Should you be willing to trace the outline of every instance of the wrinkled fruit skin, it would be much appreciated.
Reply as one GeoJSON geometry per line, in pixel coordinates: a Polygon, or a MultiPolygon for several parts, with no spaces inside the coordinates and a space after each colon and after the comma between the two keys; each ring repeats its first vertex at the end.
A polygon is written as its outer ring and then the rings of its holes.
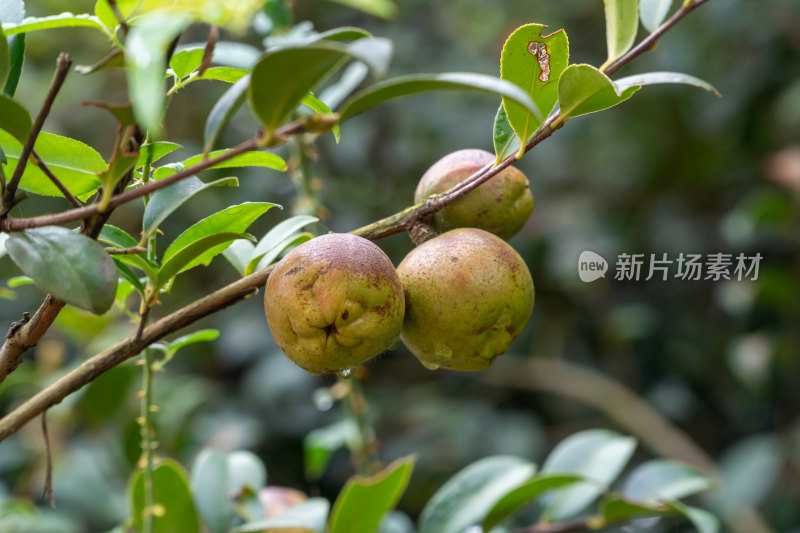
{"type": "MultiPolygon", "coordinates": [[[[515,167],[507,167],[474,190],[436,213],[434,217],[434,225],[437,232],[442,233],[456,228],[471,227],[483,229],[507,240],[517,233],[527,220],[533,208],[534,202],[527,177],[515,167]]],[[[495,156],[489,152],[477,149],[467,149],[454,152],[442,158],[427,170],[420,180],[415,193],[415,203],[419,203],[431,195],[445,192],[488,164],[495,162],[495,156]]]]}
{"type": "Polygon", "coordinates": [[[406,313],[401,340],[426,367],[468,371],[480,370],[489,366],[497,356],[507,351],[514,338],[524,329],[532,312],[534,301],[534,287],[530,272],[523,260],[511,246],[497,236],[476,228],[464,228],[451,231],[425,242],[410,252],[397,268],[406,296],[406,313]]]}
{"type": "Polygon", "coordinates": [[[348,234],[327,234],[315,238],[295,248],[280,261],[267,281],[264,302],[269,327],[278,346],[297,365],[313,374],[348,371],[394,345],[397,341],[404,318],[404,296],[398,275],[391,261],[379,247],[366,239],[348,234]]]}

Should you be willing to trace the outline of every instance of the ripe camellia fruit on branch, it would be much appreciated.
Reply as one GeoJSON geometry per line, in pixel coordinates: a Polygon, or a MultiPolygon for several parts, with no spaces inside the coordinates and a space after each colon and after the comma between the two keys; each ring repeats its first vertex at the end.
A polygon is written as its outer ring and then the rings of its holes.
{"type": "MultiPolygon", "coordinates": [[[[507,240],[517,233],[527,220],[533,208],[534,202],[527,177],[519,169],[509,166],[472,191],[434,214],[434,229],[439,233],[462,227],[471,227],[483,229],[507,240]]],[[[488,151],[476,149],[464,149],[449,154],[438,161],[427,170],[419,181],[415,194],[415,202],[419,203],[432,195],[445,192],[488,164],[495,163],[495,156],[488,151]]]]}
{"type": "Polygon", "coordinates": [[[422,363],[430,369],[443,368],[466,371],[480,370],[489,366],[497,356],[507,351],[511,343],[527,324],[534,305],[534,288],[531,275],[524,261],[511,246],[497,236],[477,228],[463,228],[450,231],[423,243],[409,253],[397,268],[406,296],[406,311],[401,340],[422,363]]]}
{"type": "Polygon", "coordinates": [[[291,251],[279,262],[266,283],[265,309],[269,327],[278,346],[296,364],[314,374],[333,372],[345,373],[394,345],[398,339],[404,316],[404,294],[398,275],[391,261],[377,245],[361,237],[349,234],[328,234],[314,238],[291,251]]]}

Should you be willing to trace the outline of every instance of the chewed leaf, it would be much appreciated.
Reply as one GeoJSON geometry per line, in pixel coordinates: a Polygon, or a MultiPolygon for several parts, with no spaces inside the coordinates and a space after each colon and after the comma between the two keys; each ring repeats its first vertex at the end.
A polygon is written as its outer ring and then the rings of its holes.
{"type": "Polygon", "coordinates": [[[503,104],[509,123],[520,139],[523,146],[553,109],[558,99],[557,89],[559,77],[568,64],[569,46],[566,34],[562,29],[548,35],[542,35],[547,27],[539,24],[527,24],[514,31],[505,42],[501,56],[501,78],[517,85],[532,99],[536,106],[533,112],[508,97],[503,97],[503,104]]]}
{"type": "Polygon", "coordinates": [[[558,85],[558,98],[562,120],[577,116],[599,111],[612,107],[630,98],[635,91],[639,89],[639,85],[630,86],[619,91],[610,78],[593,66],[584,64],[571,65],[563,72],[558,85]]]}

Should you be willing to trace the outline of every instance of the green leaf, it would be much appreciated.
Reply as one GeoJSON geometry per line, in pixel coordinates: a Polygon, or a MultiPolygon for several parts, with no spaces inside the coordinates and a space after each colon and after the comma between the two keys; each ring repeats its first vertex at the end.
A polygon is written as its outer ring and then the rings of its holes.
{"type": "Polygon", "coordinates": [[[285,0],[266,0],[262,8],[263,12],[272,24],[266,32],[267,34],[292,28],[294,19],[292,9],[287,5],[285,0]]]}
{"type": "Polygon", "coordinates": [[[247,234],[239,232],[222,232],[202,237],[192,242],[173,254],[168,260],[164,261],[158,273],[158,283],[161,288],[180,272],[199,262],[206,252],[236,239],[248,238],[247,234]]]}
{"type": "MultiPolygon", "coordinates": [[[[153,517],[153,528],[152,533],[200,533],[200,526],[186,473],[182,466],[177,462],[171,459],[162,459],[152,471],[154,504],[163,508],[163,514],[159,513],[153,517]]],[[[143,470],[139,469],[134,474],[129,485],[129,498],[133,525],[138,531],[142,530],[144,511],[145,513],[144,478],[143,470]]]]}
{"type": "Polygon", "coordinates": [[[8,43],[10,51],[10,68],[3,92],[8,96],[13,97],[15,93],[21,73],[24,62],[25,40],[25,33],[10,36],[8,43]]]}
{"type": "Polygon", "coordinates": [[[443,90],[469,90],[499,95],[516,101],[532,113],[536,113],[536,106],[525,92],[513,83],[488,75],[468,73],[443,73],[437,74],[410,75],[390,79],[373,85],[354,95],[344,104],[339,112],[342,120],[349,118],[376,106],[391,100],[424,92],[443,90]]]}
{"type": "MultiPolygon", "coordinates": [[[[100,183],[96,174],[108,167],[102,157],[92,148],[76,140],[49,133],[42,132],[38,136],[34,146],[40,156],[71,193],[80,198],[88,197],[100,183]]],[[[61,192],[35,164],[28,162],[20,183],[20,188],[36,194],[51,196],[61,196],[61,192]]],[[[0,130],[0,144],[8,157],[9,167],[15,166],[22,151],[22,144],[4,132],[0,130]]]]}
{"type": "Polygon", "coordinates": [[[639,15],[643,26],[651,33],[661,25],[665,19],[671,7],[673,0],[639,0],[639,15]]]}
{"type": "Polygon", "coordinates": [[[578,64],[567,67],[560,77],[558,87],[558,98],[562,120],[581,115],[600,111],[614,106],[630,98],[640,86],[631,86],[623,90],[618,90],[608,77],[593,66],[585,64],[578,64]]]}
{"type": "Polygon", "coordinates": [[[667,515],[676,513],[665,504],[656,504],[633,500],[628,499],[620,495],[615,494],[609,496],[602,501],[600,505],[600,510],[607,523],[627,520],[638,517],[667,515]]]}
{"type": "Polygon", "coordinates": [[[568,486],[584,480],[581,476],[570,474],[539,474],[502,497],[486,515],[482,523],[483,531],[488,531],[514,515],[542,494],[548,491],[568,486]]]}
{"type": "Polygon", "coordinates": [[[257,244],[249,261],[245,270],[245,276],[255,271],[264,255],[273,250],[302,227],[320,220],[316,217],[305,215],[295,216],[283,221],[271,228],[257,244]]]}
{"type": "MultiPolygon", "coordinates": [[[[98,0],[95,5],[94,12],[98,19],[110,30],[114,30],[119,24],[107,0],[98,0]]],[[[116,0],[116,4],[123,18],[127,20],[133,12],[139,3],[139,0],[116,0]]]]}
{"type": "Polygon", "coordinates": [[[204,48],[192,48],[190,49],[185,49],[175,53],[170,59],[169,66],[178,78],[184,78],[199,68],[202,62],[204,54],[204,48]]]}
{"type": "Polygon", "coordinates": [[[481,523],[498,501],[530,479],[534,474],[536,469],[535,465],[521,458],[509,456],[494,456],[479,460],[463,469],[442,486],[428,502],[420,514],[419,523],[419,533],[462,533],[471,525],[481,523]]]}
{"type": "Polygon", "coordinates": [[[551,453],[543,464],[542,473],[573,473],[585,477],[587,481],[568,488],[562,489],[546,497],[547,507],[544,512],[544,516],[553,520],[561,520],[577,515],[597,498],[616,478],[628,462],[636,446],[636,440],[605,430],[588,430],[574,434],[560,443],[551,453]]]}
{"type": "Polygon", "coordinates": [[[639,16],[638,0],[604,0],[608,57],[601,70],[623,55],[633,46],[638,28],[639,16]]]}
{"type": "Polygon", "coordinates": [[[0,86],[4,87],[10,71],[11,63],[10,51],[7,39],[4,34],[0,29],[0,86]]]}
{"type": "Polygon", "coordinates": [[[630,498],[650,503],[655,503],[667,500],[677,500],[704,491],[712,489],[714,485],[714,481],[689,465],[671,460],[661,459],[647,462],[637,467],[627,478],[622,491],[624,495],[630,498]]]}
{"type": "Polygon", "coordinates": [[[302,503],[291,507],[275,518],[250,523],[234,529],[232,533],[319,533],[323,533],[330,505],[328,501],[323,498],[311,498],[302,503]]]}
{"type": "Polygon", "coordinates": [[[275,130],[296,107],[307,93],[347,58],[347,52],[340,48],[329,45],[316,44],[303,47],[288,47],[266,54],[253,68],[249,89],[250,102],[254,112],[269,133],[275,130]]]}
{"type": "Polygon", "coordinates": [[[32,120],[30,114],[23,106],[4,94],[0,94],[0,128],[10,133],[16,139],[23,143],[25,142],[32,127],[32,120]]]}
{"type": "Polygon", "coordinates": [[[135,166],[135,170],[141,168],[146,164],[149,156],[151,165],[163,157],[175,151],[184,148],[180,145],[175,143],[164,141],[157,141],[143,145],[140,149],[139,158],[135,166]]]}
{"type": "MultiPolygon", "coordinates": [[[[229,207],[206,218],[196,223],[186,230],[173,241],[164,253],[163,260],[165,264],[176,254],[188,245],[203,237],[225,231],[226,232],[243,233],[253,222],[277,204],[263,202],[259,203],[246,203],[229,207]]],[[[215,256],[223,251],[228,245],[222,244],[206,251],[183,267],[182,271],[198,265],[208,265],[215,256]]]]}
{"type": "Polygon", "coordinates": [[[233,513],[233,503],[228,496],[228,470],[227,459],[224,453],[212,448],[204,448],[196,457],[191,472],[191,485],[195,505],[203,522],[211,533],[224,533],[228,531],[233,513]]]}
{"type": "Polygon", "coordinates": [[[166,12],[158,12],[138,17],[136,24],[132,26],[126,41],[125,62],[128,73],[128,89],[137,121],[150,132],[160,132],[165,100],[164,72],[166,67],[165,62],[165,54],[172,41],[183,31],[190,22],[190,18],[185,14],[166,12]]]}
{"type": "Polygon", "coordinates": [[[205,70],[203,74],[193,76],[184,82],[184,86],[196,81],[201,80],[223,81],[229,83],[235,83],[249,73],[248,69],[233,67],[212,67],[205,70]]]}
{"type": "Polygon", "coordinates": [[[246,266],[252,254],[255,247],[253,243],[248,240],[241,239],[232,242],[223,252],[224,256],[237,271],[242,276],[246,276],[245,272],[246,266]]]}
{"type": "Polygon", "coordinates": [[[250,75],[246,75],[227,90],[223,95],[216,103],[209,114],[205,125],[204,134],[204,153],[211,151],[222,133],[225,127],[235,113],[241,106],[247,98],[250,79],[250,75]]]}
{"type": "Polygon", "coordinates": [[[246,271],[246,275],[263,269],[267,267],[277,260],[282,253],[288,249],[295,247],[314,238],[314,235],[308,232],[304,232],[296,235],[291,235],[280,242],[268,252],[263,255],[259,260],[257,265],[253,267],[250,271],[246,271]]]}
{"type": "Polygon", "coordinates": [[[542,35],[547,27],[539,24],[527,24],[516,29],[506,40],[501,55],[501,78],[518,86],[535,104],[535,109],[529,109],[507,96],[503,96],[503,104],[510,124],[524,145],[540,126],[553,109],[558,99],[557,90],[559,76],[568,65],[569,45],[566,33],[562,29],[548,35],[542,35]]]}
{"type": "Polygon", "coordinates": [[[139,279],[139,278],[124,262],[117,258],[112,257],[113,260],[118,272],[122,278],[130,283],[133,288],[143,295],[145,292],[145,288],[139,279]]]}
{"type": "Polygon", "coordinates": [[[371,38],[374,36],[369,32],[362,28],[351,26],[347,26],[345,27],[340,27],[325,31],[314,35],[311,42],[315,42],[323,40],[328,41],[358,40],[365,38],[371,38]]]}
{"type": "Polygon", "coordinates": [[[688,519],[699,533],[718,533],[720,529],[719,520],[712,514],[707,511],[690,506],[677,501],[673,501],[668,503],[670,507],[688,519]]]}
{"type": "Polygon", "coordinates": [[[167,346],[170,351],[176,351],[182,348],[196,343],[213,341],[219,337],[219,331],[215,329],[203,329],[179,337],[167,343],[167,346]]]}
{"type": "Polygon", "coordinates": [[[347,6],[374,16],[388,20],[394,18],[397,12],[397,5],[391,0],[330,0],[330,1],[347,6]]]}
{"type": "Polygon", "coordinates": [[[359,437],[358,426],[350,419],[345,419],[325,427],[314,429],[306,435],[303,444],[303,450],[305,470],[305,474],[308,480],[314,482],[320,479],[334,453],[351,443],[356,442],[359,437]]]}
{"type": "Polygon", "coordinates": [[[367,478],[356,476],[350,478],[340,493],[332,509],[329,526],[329,533],[374,533],[384,515],[394,507],[405,490],[411,475],[416,457],[411,456],[396,460],[379,473],[367,478]]]}
{"type": "Polygon", "coordinates": [[[224,178],[209,183],[205,183],[193,176],[156,191],[152,196],[144,211],[143,220],[143,232],[142,243],[146,240],[168,216],[184,203],[200,192],[213,187],[238,187],[238,180],[234,178],[224,178]]]}
{"type": "Polygon", "coordinates": [[[519,138],[515,133],[509,122],[505,111],[505,107],[501,104],[497,112],[493,128],[493,140],[496,156],[496,160],[498,164],[510,156],[516,153],[520,150],[520,143],[519,138]]]}
{"type": "Polygon", "coordinates": [[[5,243],[8,254],[24,273],[35,281],[37,285],[57,299],[97,314],[102,314],[108,310],[113,303],[118,281],[117,271],[114,262],[99,243],[79,233],[58,226],[47,226],[12,233],[5,243]]]}
{"type": "MultiPolygon", "coordinates": [[[[283,171],[287,170],[287,165],[284,159],[274,153],[259,151],[249,151],[233,157],[208,168],[211,169],[249,167],[265,167],[283,171]]],[[[203,161],[206,157],[202,154],[198,154],[183,161],[182,164],[187,168],[203,161]]],[[[213,151],[207,155],[208,159],[230,152],[230,149],[213,151]]]]}
{"type": "Polygon", "coordinates": [[[138,241],[128,233],[120,228],[117,227],[110,224],[105,224],[102,229],[98,237],[98,241],[109,244],[117,248],[131,248],[138,245],[138,241]]]}
{"type": "MultiPolygon", "coordinates": [[[[331,109],[323,102],[311,93],[308,93],[300,102],[314,111],[320,114],[328,114],[332,113],[331,109]]],[[[338,123],[333,126],[332,131],[337,145],[340,141],[340,127],[338,123]]]]}
{"type": "Polygon", "coordinates": [[[10,35],[48,29],[75,27],[91,27],[101,30],[104,34],[108,35],[108,31],[96,16],[85,14],[74,14],[67,12],[59,14],[45,17],[28,17],[17,23],[3,23],[2,27],[5,34],[10,35]]]}
{"type": "Polygon", "coordinates": [[[696,77],[687,74],[672,72],[651,72],[626,77],[613,81],[614,85],[618,93],[622,93],[630,88],[658,84],[683,84],[690,85],[704,89],[721,98],[721,95],[712,85],[705,81],[696,77]]]}

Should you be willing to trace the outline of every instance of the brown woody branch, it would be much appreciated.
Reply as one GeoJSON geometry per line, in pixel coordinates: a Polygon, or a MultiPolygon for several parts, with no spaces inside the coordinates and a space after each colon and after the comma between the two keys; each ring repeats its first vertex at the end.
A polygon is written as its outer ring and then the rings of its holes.
{"type": "MultiPolygon", "coordinates": [[[[268,278],[271,267],[237,281],[171,314],[148,327],[139,335],[127,339],[88,360],[40,392],[0,420],[0,441],[19,430],[24,424],[40,413],[90,382],[105,371],[137,354],[145,347],[201,318],[224,308],[249,295],[268,278]]],[[[408,229],[480,185],[517,160],[513,154],[494,168],[485,167],[442,195],[434,197],[386,218],[351,232],[370,239],[375,239],[408,229]]],[[[257,140],[249,140],[225,154],[202,162],[162,180],[144,185],[112,197],[109,207],[116,206],[188,177],[215,164],[257,147],[257,140]]],[[[97,214],[97,204],[60,213],[27,219],[6,218],[0,221],[0,231],[7,232],[79,220],[97,214]]],[[[694,0],[683,5],[670,19],[627,54],[610,65],[606,72],[615,72],[645,51],[650,49],[661,35],[689,13],[708,0],[694,0]]],[[[554,113],[525,146],[526,153],[551,135],[557,128],[551,127],[560,117],[554,113]]],[[[304,130],[304,124],[296,121],[276,131],[272,138],[277,143],[287,136],[304,130]]],[[[21,334],[18,342],[26,343],[26,339],[39,338],[44,331],[38,330],[21,334]]],[[[0,356],[0,381],[5,364],[0,356]]],[[[0,354],[7,348],[4,344],[0,354]]]]}

